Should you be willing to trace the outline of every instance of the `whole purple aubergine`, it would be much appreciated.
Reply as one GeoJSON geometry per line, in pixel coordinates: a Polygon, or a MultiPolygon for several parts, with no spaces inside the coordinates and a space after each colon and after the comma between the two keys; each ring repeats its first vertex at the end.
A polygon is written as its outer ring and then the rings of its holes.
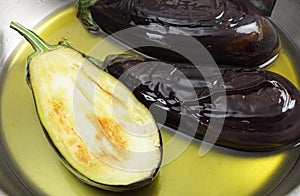
{"type": "MultiPolygon", "coordinates": [[[[257,68],[235,68],[223,66],[218,67],[221,78],[218,79],[216,70],[209,66],[202,65],[198,67],[187,63],[163,63],[158,61],[123,55],[121,56],[112,56],[105,61],[104,66],[109,73],[120,80],[123,83],[132,91],[139,101],[149,108],[156,121],[174,129],[196,138],[202,140],[207,132],[207,128],[212,120],[224,119],[224,123],[216,143],[218,145],[230,148],[246,151],[269,151],[288,148],[294,146],[300,142],[300,94],[297,88],[285,78],[275,73],[257,68]],[[226,99],[225,104],[221,102],[221,97],[226,99]],[[200,74],[205,72],[205,78],[200,74]]],[[[212,123],[212,133],[217,133],[217,127],[212,123]]]]}
{"type": "Polygon", "coordinates": [[[279,53],[280,49],[280,40],[276,31],[268,19],[258,12],[256,8],[244,1],[236,0],[167,0],[79,0],[77,3],[77,15],[84,26],[92,32],[101,32],[105,34],[110,34],[127,45],[138,50],[146,55],[160,59],[171,61],[186,61],[191,59],[177,50],[176,47],[182,46],[193,58],[203,54],[198,50],[188,46],[192,45],[186,42],[187,37],[193,38],[204,46],[214,59],[217,64],[236,66],[266,66],[275,60],[279,53]],[[131,27],[135,27],[134,29],[117,33],[131,27]]]}

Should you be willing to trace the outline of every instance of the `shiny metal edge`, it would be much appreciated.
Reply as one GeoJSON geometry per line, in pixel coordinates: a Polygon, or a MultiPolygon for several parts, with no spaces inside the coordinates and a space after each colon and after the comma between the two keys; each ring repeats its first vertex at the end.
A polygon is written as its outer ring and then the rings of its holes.
{"type": "MultiPolygon", "coordinates": [[[[300,27],[299,29],[300,23],[300,0],[277,0],[272,13],[271,18],[274,23],[282,30],[289,39],[293,41],[293,44],[296,50],[295,53],[300,53],[300,27]]],[[[300,157],[295,164],[293,170],[285,179],[280,185],[280,186],[271,193],[271,195],[279,195],[296,196],[300,196],[300,157]],[[288,194],[285,193],[288,192],[288,194]]],[[[300,61],[298,66],[296,65],[298,70],[300,70],[300,61]]]]}
{"type": "Polygon", "coordinates": [[[300,1],[294,0],[277,0],[276,4],[273,10],[271,17],[275,24],[277,24],[281,29],[285,31],[284,33],[292,40],[297,48],[300,49],[300,27],[299,29],[300,21],[300,1]]]}
{"type": "Polygon", "coordinates": [[[29,28],[32,28],[39,22],[55,11],[67,5],[74,0],[2,0],[0,6],[1,13],[0,22],[0,72],[1,74],[5,63],[10,55],[16,47],[18,43],[22,40],[23,37],[17,36],[17,32],[15,32],[9,28],[10,21],[16,21],[20,23],[29,28]]]}
{"type": "Polygon", "coordinates": [[[264,16],[270,16],[274,7],[274,6],[276,2],[276,0],[249,0],[249,2],[255,6],[264,16]]]}
{"type": "MultiPolygon", "coordinates": [[[[0,23],[0,80],[2,75],[5,71],[5,66],[11,55],[18,45],[23,39],[18,33],[10,29],[9,25],[11,21],[15,21],[20,23],[29,28],[33,28],[35,26],[40,22],[51,14],[75,1],[73,0],[1,0],[0,7],[1,12],[0,23]]],[[[30,188],[25,186],[10,166],[6,156],[2,149],[0,149],[0,196],[13,195],[32,195],[30,188]]],[[[3,147],[2,142],[0,147],[3,147]]]]}

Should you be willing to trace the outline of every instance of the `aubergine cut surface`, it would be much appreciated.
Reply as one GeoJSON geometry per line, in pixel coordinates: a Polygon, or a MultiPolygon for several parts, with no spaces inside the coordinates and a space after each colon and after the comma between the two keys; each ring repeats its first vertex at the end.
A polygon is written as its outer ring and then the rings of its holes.
{"type": "Polygon", "coordinates": [[[245,1],[235,0],[205,0],[203,1],[191,0],[98,0],[79,0],[77,3],[77,14],[83,25],[88,29],[93,32],[99,31],[106,34],[110,34],[133,48],[137,46],[145,46],[137,49],[146,55],[160,59],[174,62],[177,61],[188,61],[192,57],[196,57],[203,54],[198,50],[193,47],[189,48],[190,43],[186,43],[186,38],[191,37],[202,44],[210,53],[217,64],[235,66],[266,66],[276,59],[280,51],[280,40],[278,35],[272,24],[251,5],[245,1]],[[188,58],[175,49],[181,46],[190,54],[188,58]],[[134,26],[134,29],[129,30],[127,29],[134,26]],[[122,33],[115,33],[125,29],[122,33]]]}
{"type": "Polygon", "coordinates": [[[162,142],[160,133],[152,116],[146,107],[136,99],[128,89],[113,77],[107,73],[99,69],[83,54],[65,44],[53,46],[46,43],[31,31],[12,21],[11,28],[16,30],[28,40],[36,51],[28,57],[27,72],[27,81],[32,91],[38,115],[41,123],[49,140],[65,165],[74,174],[85,183],[104,189],[112,191],[121,191],[134,189],[151,182],[156,175],[160,167],[162,156],[162,142]]]}
{"type": "MultiPolygon", "coordinates": [[[[285,78],[275,73],[257,68],[242,68],[223,66],[218,67],[223,80],[215,79],[218,73],[210,66],[202,65],[198,67],[187,63],[164,63],[158,61],[123,55],[107,57],[104,64],[107,71],[131,89],[139,101],[149,108],[157,122],[196,138],[202,140],[206,134],[208,126],[212,120],[216,120],[224,118],[224,123],[216,144],[225,147],[245,151],[271,151],[285,149],[293,147],[300,142],[300,94],[298,89],[290,82],[285,78]],[[194,133],[192,124],[198,124],[194,133]],[[225,105],[220,100],[222,97],[226,99],[225,105]],[[183,123],[184,125],[179,128],[179,123],[183,123]],[[205,78],[200,74],[205,72],[205,78]],[[191,93],[195,91],[196,97],[191,93]],[[223,89],[226,94],[221,94],[223,89]],[[160,115],[166,112],[166,115],[160,115]]],[[[218,133],[217,126],[212,124],[211,133],[218,133]]]]}

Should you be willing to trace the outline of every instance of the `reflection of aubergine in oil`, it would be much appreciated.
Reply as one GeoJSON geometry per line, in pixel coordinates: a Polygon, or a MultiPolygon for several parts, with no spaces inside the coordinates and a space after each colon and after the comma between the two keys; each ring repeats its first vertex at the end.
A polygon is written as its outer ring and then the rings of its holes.
{"type": "Polygon", "coordinates": [[[136,45],[145,44],[149,46],[155,44],[155,47],[145,47],[138,49],[142,52],[153,57],[170,61],[184,61],[182,56],[163,48],[172,48],[172,43],[175,39],[176,44],[183,45],[188,52],[192,55],[199,55],[199,52],[184,46],[184,37],[191,36],[201,42],[206,49],[211,53],[217,64],[239,66],[263,66],[268,64],[276,58],[279,52],[280,44],[279,38],[271,23],[252,6],[244,1],[234,0],[206,0],[202,1],[190,0],[93,0],[78,0],[78,15],[85,27],[92,31],[102,31],[108,34],[112,34],[130,27],[138,27],[127,33],[122,33],[117,35],[120,40],[132,47],[136,45]]]}
{"type": "MultiPolygon", "coordinates": [[[[234,68],[226,66],[219,66],[222,82],[214,70],[212,66],[206,66],[202,65],[197,68],[191,64],[181,63],[164,64],[161,62],[126,56],[112,56],[105,61],[106,70],[125,84],[145,106],[149,108],[157,122],[162,123],[169,127],[202,140],[206,133],[207,128],[211,120],[225,118],[224,125],[218,138],[216,144],[230,148],[249,151],[268,151],[282,149],[296,145],[300,140],[300,94],[297,88],[293,84],[283,77],[275,73],[257,68],[234,68]],[[222,105],[219,99],[222,95],[222,88],[226,93],[227,106],[222,105]],[[193,124],[199,125],[197,129],[196,133],[193,132],[193,124]],[[179,123],[185,123],[182,129],[178,129],[179,123]],[[207,73],[204,79],[201,74],[203,71],[207,73]],[[163,112],[167,114],[166,118],[162,117],[163,112]],[[195,98],[191,92],[195,92],[196,100],[195,98]],[[212,102],[213,95],[216,99],[212,102]],[[225,106],[226,112],[222,112],[225,106]]],[[[212,126],[213,133],[215,127],[212,126]]]]}
{"type": "Polygon", "coordinates": [[[50,45],[46,43],[35,34],[16,23],[12,22],[11,27],[16,30],[28,40],[36,51],[28,57],[27,72],[27,81],[32,91],[39,119],[50,142],[56,150],[64,164],[74,175],[87,184],[111,191],[121,191],[134,189],[150,183],[156,175],[160,167],[162,156],[162,144],[160,133],[148,109],[134,97],[128,89],[113,77],[100,69],[88,57],[67,45],[63,43],[59,45],[50,45]],[[113,88],[118,88],[118,93],[111,92],[113,88]]]}

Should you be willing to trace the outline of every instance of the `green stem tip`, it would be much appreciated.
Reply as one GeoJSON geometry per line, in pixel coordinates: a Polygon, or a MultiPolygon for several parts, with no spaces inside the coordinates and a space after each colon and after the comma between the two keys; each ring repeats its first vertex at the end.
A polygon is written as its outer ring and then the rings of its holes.
{"type": "Polygon", "coordinates": [[[53,46],[52,46],[47,43],[36,34],[32,31],[28,29],[16,22],[11,22],[9,27],[15,30],[19,33],[29,42],[36,52],[40,52],[41,53],[46,52],[52,50],[53,46]]]}

